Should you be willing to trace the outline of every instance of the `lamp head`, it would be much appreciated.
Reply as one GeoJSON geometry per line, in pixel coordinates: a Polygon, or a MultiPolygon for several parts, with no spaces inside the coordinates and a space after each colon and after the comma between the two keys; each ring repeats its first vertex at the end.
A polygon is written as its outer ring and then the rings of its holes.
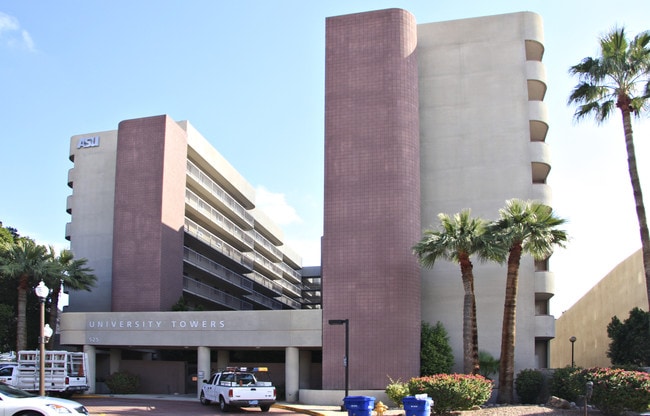
{"type": "Polygon", "coordinates": [[[569,339],[571,343],[573,343],[578,339],[574,336],[571,336],[573,337],[569,337],[571,338],[569,339]]]}
{"type": "Polygon", "coordinates": [[[49,293],[49,288],[45,285],[43,281],[41,280],[37,286],[36,285],[35,292],[36,296],[41,300],[41,302],[45,301],[49,293]]]}
{"type": "Polygon", "coordinates": [[[328,321],[329,325],[342,325],[347,323],[349,321],[346,319],[337,319],[333,320],[330,320],[328,321]]]}

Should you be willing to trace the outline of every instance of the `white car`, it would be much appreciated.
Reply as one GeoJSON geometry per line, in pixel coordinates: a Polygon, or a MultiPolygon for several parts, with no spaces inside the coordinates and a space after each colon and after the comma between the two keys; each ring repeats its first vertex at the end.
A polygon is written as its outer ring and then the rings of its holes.
{"type": "Polygon", "coordinates": [[[88,410],[80,403],[70,400],[45,396],[38,396],[4,383],[0,382],[0,416],[13,416],[17,415],[24,416],[56,416],[69,415],[73,416],[84,415],[89,415],[88,410]]]}

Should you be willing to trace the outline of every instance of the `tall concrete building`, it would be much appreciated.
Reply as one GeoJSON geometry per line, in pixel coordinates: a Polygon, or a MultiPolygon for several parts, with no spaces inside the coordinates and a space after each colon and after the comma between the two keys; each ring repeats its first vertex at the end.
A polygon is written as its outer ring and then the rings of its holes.
{"type": "MultiPolygon", "coordinates": [[[[332,319],[350,319],[350,386],[382,389],[388,377],[406,379],[419,374],[420,321],[442,322],[448,331],[456,359],[456,370],[462,370],[462,288],[458,264],[441,261],[431,270],[420,270],[411,249],[426,228],[436,227],[438,212],[455,213],[469,207],[474,215],[493,220],[509,198],[535,199],[551,205],[551,193],[546,181],[551,167],[545,141],[548,125],[543,99],[546,91],[545,71],[541,62],[544,49],[541,17],[531,12],[417,25],[414,16],[399,8],[327,18],[325,145],[325,202],[322,259],[323,293],[323,388],[341,388],[343,379],[336,365],[343,355],[342,330],[326,324],[332,319]]],[[[546,261],[536,262],[526,256],[521,262],[515,364],[518,369],[548,366],[548,342],[554,335],[553,317],[548,314],[548,302],[553,293],[553,278],[546,261]]],[[[480,348],[498,358],[505,287],[506,268],[495,264],[475,265],[480,348]]]]}
{"type": "MultiPolygon", "coordinates": [[[[326,27],[324,231],[321,268],[301,268],[300,256],[286,246],[282,231],[255,207],[255,189],[188,123],[161,116],[122,121],[117,130],[73,136],[69,155],[74,164],[67,179],[73,190],[66,207],[72,218],[65,231],[76,257],[86,257],[100,279],[92,292],[75,293],[62,320],[62,341],[108,359],[98,358],[97,374],[109,374],[117,368],[119,352],[133,348],[149,351],[165,348],[195,348],[198,374],[211,371],[211,352],[217,351],[219,365],[229,363],[229,351],[260,348],[284,352],[287,400],[325,395],[321,390],[383,391],[390,378],[406,380],[419,375],[421,321],[445,324],[456,359],[455,370],[462,370],[462,286],[458,264],[440,261],[431,269],[421,269],[412,251],[424,229],[438,226],[437,214],[472,209],[472,215],[494,220],[508,198],[535,199],[551,205],[551,193],[546,181],[551,167],[545,138],[549,127],[543,101],[546,90],[542,21],[537,14],[526,12],[420,25],[407,10],[391,9],[327,18],[326,27]],[[167,312],[182,298],[192,312],[167,312]]],[[[516,370],[549,366],[549,341],[554,335],[554,321],[547,308],[555,287],[547,262],[524,257],[520,266],[515,359],[516,370]]],[[[474,264],[480,349],[499,357],[506,268],[495,264],[474,264]]]]}
{"type": "Polygon", "coordinates": [[[262,212],[255,208],[255,190],[188,122],[176,122],[166,115],[122,121],[117,130],[72,136],[69,155],[75,166],[69,172],[68,182],[73,191],[66,204],[72,220],[66,227],[66,235],[76,256],[87,258],[98,279],[98,286],[91,292],[77,292],[72,298],[69,311],[98,312],[170,311],[183,295],[187,308],[202,310],[263,310],[302,309],[301,257],[285,244],[282,230],[262,212]]]}

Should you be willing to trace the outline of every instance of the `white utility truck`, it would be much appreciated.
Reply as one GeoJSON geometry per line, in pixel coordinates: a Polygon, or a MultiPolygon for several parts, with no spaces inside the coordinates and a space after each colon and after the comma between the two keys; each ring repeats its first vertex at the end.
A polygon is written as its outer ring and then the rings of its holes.
{"type": "MultiPolygon", "coordinates": [[[[89,389],[85,371],[87,367],[87,355],[82,352],[58,351],[45,351],[44,369],[45,373],[44,384],[46,395],[55,395],[63,397],[70,397],[76,393],[81,393],[89,389]]],[[[40,351],[18,351],[15,361],[0,362],[0,381],[27,391],[39,393],[40,387],[40,351]]]]}
{"type": "Polygon", "coordinates": [[[259,406],[263,412],[267,412],[276,400],[276,390],[270,381],[259,381],[257,375],[261,373],[267,373],[268,369],[264,367],[249,368],[245,367],[230,367],[225,370],[213,374],[210,380],[203,380],[203,384],[200,396],[200,400],[202,404],[207,405],[214,402],[219,404],[221,411],[227,411],[233,408],[250,407],[255,407],[259,406]]]}

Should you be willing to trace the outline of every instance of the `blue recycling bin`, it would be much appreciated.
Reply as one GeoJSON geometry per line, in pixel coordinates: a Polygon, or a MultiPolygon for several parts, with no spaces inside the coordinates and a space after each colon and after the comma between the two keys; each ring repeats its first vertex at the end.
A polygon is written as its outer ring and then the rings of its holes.
{"type": "Polygon", "coordinates": [[[402,399],[403,407],[407,416],[429,416],[431,412],[431,408],[433,405],[433,399],[429,397],[423,396],[425,397],[419,396],[407,396],[402,399]]]}
{"type": "Polygon", "coordinates": [[[372,412],[374,408],[375,402],[375,397],[363,396],[348,396],[344,398],[344,405],[348,413],[348,416],[372,416],[372,412]]]}

